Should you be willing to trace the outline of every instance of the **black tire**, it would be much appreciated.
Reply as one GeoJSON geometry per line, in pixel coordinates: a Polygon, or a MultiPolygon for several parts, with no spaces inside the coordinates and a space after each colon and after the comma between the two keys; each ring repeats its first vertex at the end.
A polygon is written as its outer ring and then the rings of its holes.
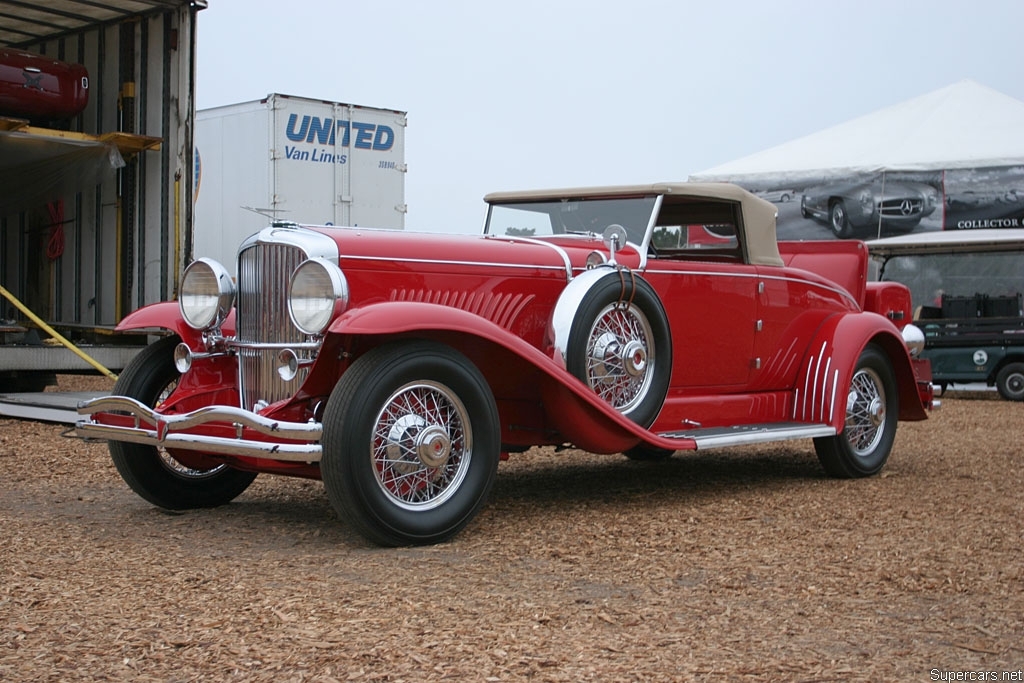
{"type": "Polygon", "coordinates": [[[571,326],[567,342],[566,359],[567,369],[611,405],[635,422],[646,428],[652,424],[662,408],[668,390],[672,366],[672,347],[667,317],[657,294],[645,280],[626,271],[612,272],[597,282],[583,298],[571,326]]]}
{"type": "Polygon", "coordinates": [[[896,434],[899,406],[898,391],[891,364],[887,356],[876,346],[868,345],[859,357],[849,388],[844,429],[841,433],[831,437],[814,438],[815,449],[820,462],[830,476],[840,478],[854,478],[874,475],[880,471],[889,457],[896,434]]]}
{"type": "MultiPolygon", "coordinates": [[[[245,491],[256,477],[256,473],[240,471],[223,464],[209,469],[194,469],[179,462],[166,450],[149,445],[110,441],[109,449],[115,466],[122,477],[135,493],[158,507],[174,510],[215,507],[229,502],[245,491]]],[[[152,407],[169,394],[176,385],[179,375],[173,360],[173,352],[180,339],[175,335],[155,342],[138,353],[120,375],[112,391],[114,395],[128,396],[152,407]]]]}
{"type": "Polygon", "coordinates": [[[849,221],[844,202],[842,199],[833,201],[830,205],[829,216],[830,219],[829,224],[833,233],[837,238],[844,239],[851,237],[853,232],[852,227],[849,221]]]}
{"type": "Polygon", "coordinates": [[[1006,365],[998,372],[996,379],[996,386],[999,393],[1004,399],[1014,401],[1024,401],[1024,363],[1018,362],[1014,362],[1006,365]]]}
{"type": "Polygon", "coordinates": [[[624,452],[624,455],[629,459],[634,461],[643,462],[661,461],[667,459],[673,455],[676,451],[666,449],[650,447],[645,445],[639,445],[624,452]]]}
{"type": "Polygon", "coordinates": [[[802,197],[800,211],[802,218],[807,219],[811,218],[811,214],[806,207],[806,200],[802,197]]]}
{"type": "Polygon", "coordinates": [[[464,355],[443,344],[420,340],[395,342],[376,348],[355,361],[335,386],[325,410],[321,470],[328,498],[341,519],[371,542],[386,546],[421,545],[442,542],[464,528],[483,506],[494,484],[500,455],[500,424],[495,400],[483,375],[464,355]]]}

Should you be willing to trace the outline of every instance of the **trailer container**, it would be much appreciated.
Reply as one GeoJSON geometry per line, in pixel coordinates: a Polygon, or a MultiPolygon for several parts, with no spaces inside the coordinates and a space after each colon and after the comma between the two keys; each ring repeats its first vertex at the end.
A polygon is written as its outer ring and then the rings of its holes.
{"type": "MultiPolygon", "coordinates": [[[[18,115],[17,106],[0,117],[0,279],[3,307],[0,313],[0,391],[29,390],[46,383],[54,372],[93,371],[93,367],[65,347],[43,344],[51,335],[39,331],[37,320],[94,350],[111,370],[120,369],[146,339],[110,335],[123,316],[146,304],[173,298],[180,271],[191,258],[195,38],[197,13],[206,6],[205,0],[48,0],[44,2],[0,0],[0,47],[39,55],[52,62],[80,65],[87,71],[88,102],[80,113],[58,120],[18,115]]],[[[45,75],[22,67],[27,89],[45,75]]]]}

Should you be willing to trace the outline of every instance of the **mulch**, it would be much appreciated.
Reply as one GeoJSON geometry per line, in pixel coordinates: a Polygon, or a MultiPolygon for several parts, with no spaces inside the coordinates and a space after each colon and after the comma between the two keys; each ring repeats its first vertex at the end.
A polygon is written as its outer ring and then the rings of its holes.
{"type": "MultiPolygon", "coordinates": [[[[956,672],[1018,672],[1024,665],[1024,482],[1020,441],[1024,404],[1002,401],[992,392],[950,394],[928,422],[901,424],[894,453],[880,476],[851,482],[825,478],[808,441],[689,454],[654,463],[552,448],[534,449],[503,462],[491,502],[463,534],[435,547],[391,549],[369,547],[339,523],[319,482],[262,475],[236,502],[218,509],[173,513],[157,510],[133,494],[119,478],[103,445],[69,438],[63,425],[0,419],[0,681],[395,681],[956,680],[956,672]]],[[[62,378],[62,389],[93,388],[102,378],[62,378]]]]}

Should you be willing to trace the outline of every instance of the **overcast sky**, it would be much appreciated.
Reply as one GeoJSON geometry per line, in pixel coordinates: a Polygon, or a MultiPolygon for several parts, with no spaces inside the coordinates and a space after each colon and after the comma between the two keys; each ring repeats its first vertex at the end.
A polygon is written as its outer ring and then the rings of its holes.
{"type": "Polygon", "coordinates": [[[208,0],[209,7],[199,13],[198,109],[260,99],[271,92],[407,111],[406,228],[468,232],[481,228],[486,192],[547,187],[672,181],[968,78],[1024,101],[1024,3],[1019,0],[782,0],[741,2],[521,0],[347,2],[335,0],[208,0]]]}

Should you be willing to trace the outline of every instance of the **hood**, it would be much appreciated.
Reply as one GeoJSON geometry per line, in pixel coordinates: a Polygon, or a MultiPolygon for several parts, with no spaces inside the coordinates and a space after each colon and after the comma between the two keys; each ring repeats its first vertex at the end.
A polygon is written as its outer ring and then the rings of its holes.
{"type": "MultiPolygon", "coordinates": [[[[493,271],[507,273],[509,268],[520,268],[534,272],[537,276],[547,275],[566,280],[585,269],[587,256],[597,250],[607,259],[609,254],[600,237],[584,235],[563,235],[540,239],[502,236],[474,235],[455,235],[376,229],[321,226],[303,226],[330,237],[338,244],[339,266],[343,269],[355,268],[363,270],[429,273],[493,271]]],[[[639,267],[641,257],[634,246],[616,252],[616,261],[633,268],[639,267]]]]}

